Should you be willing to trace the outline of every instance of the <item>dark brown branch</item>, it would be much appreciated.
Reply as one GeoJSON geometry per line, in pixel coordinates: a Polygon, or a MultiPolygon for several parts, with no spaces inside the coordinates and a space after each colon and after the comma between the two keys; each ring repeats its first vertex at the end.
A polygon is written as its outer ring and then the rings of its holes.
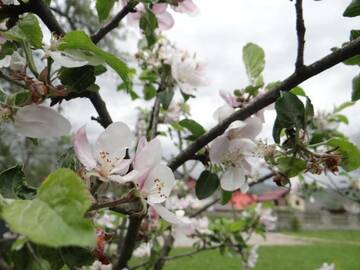
{"type": "Polygon", "coordinates": [[[161,103],[159,96],[157,95],[155,99],[155,100],[151,114],[149,126],[148,131],[148,140],[150,140],[156,137],[157,133],[157,129],[159,120],[159,116],[161,103]]]}
{"type": "Polygon", "coordinates": [[[143,217],[141,216],[130,216],[129,219],[129,224],[124,243],[123,243],[121,252],[117,263],[114,267],[113,269],[116,270],[122,270],[127,267],[128,262],[130,259],[132,255],[133,251],[135,247],[137,235],[140,228],[143,217]]]}
{"type": "Polygon", "coordinates": [[[302,4],[303,0],[296,0],[295,6],[296,12],[296,28],[298,44],[297,57],[295,65],[296,71],[297,71],[301,70],[304,66],[304,56],[305,38],[305,34],[306,30],[305,25],[303,14],[303,9],[302,4]]]}
{"type": "Polygon", "coordinates": [[[224,133],[231,123],[237,120],[244,120],[262,109],[276,101],[279,96],[281,91],[289,91],[296,86],[316,75],[336,65],[353,56],[360,54],[360,38],[352,41],[342,48],[329,54],[321,59],[306,67],[304,67],[299,71],[294,73],[283,81],[275,89],[257,97],[244,108],[238,110],[223,121],[214,127],[191,144],[168,163],[168,166],[174,171],[180,166],[191,158],[200,150],[217,137],[224,133]]]}
{"type": "Polygon", "coordinates": [[[100,117],[96,120],[105,128],[111,124],[112,122],[111,116],[110,115],[107,109],[106,105],[104,101],[98,92],[89,92],[88,95],[88,97],[96,110],[99,116],[100,117]]]}
{"type": "Polygon", "coordinates": [[[126,17],[129,13],[134,11],[134,9],[139,2],[139,1],[130,0],[128,3],[121,11],[106,24],[102,27],[94,34],[90,37],[94,43],[98,43],[102,38],[118,26],[122,19],[126,17]]]}
{"type": "Polygon", "coordinates": [[[30,8],[30,12],[31,12],[39,16],[40,18],[49,29],[52,32],[57,34],[58,35],[63,36],[65,33],[61,26],[59,24],[49,8],[44,2],[43,0],[30,0],[29,3],[30,8]]]}

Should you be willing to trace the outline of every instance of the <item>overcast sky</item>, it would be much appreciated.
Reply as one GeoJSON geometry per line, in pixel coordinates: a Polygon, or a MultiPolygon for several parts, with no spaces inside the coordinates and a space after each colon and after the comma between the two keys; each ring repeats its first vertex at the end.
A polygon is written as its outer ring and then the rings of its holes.
{"type": "MultiPolygon", "coordinates": [[[[242,47],[249,42],[257,43],[265,50],[266,56],[265,81],[270,82],[284,79],[293,72],[296,51],[295,14],[293,2],[285,0],[194,0],[200,9],[200,14],[195,17],[182,14],[175,14],[175,26],[165,34],[180,47],[196,53],[201,59],[207,63],[208,73],[211,83],[208,87],[199,88],[197,94],[198,98],[191,102],[193,118],[209,128],[215,124],[211,116],[216,108],[222,104],[217,92],[221,89],[230,91],[246,86],[248,82],[242,62],[242,47]]],[[[350,0],[325,0],[321,1],[305,0],[304,7],[305,20],[307,29],[306,36],[305,63],[309,64],[330,52],[330,48],[340,45],[348,39],[350,30],[360,28],[360,20],[341,17],[342,13],[350,0]]],[[[351,93],[351,81],[358,71],[355,67],[349,67],[341,64],[302,84],[302,86],[313,101],[316,109],[331,110],[334,105],[349,100],[351,93]]],[[[143,105],[143,101],[131,102],[127,94],[116,92],[115,74],[107,74],[98,81],[103,95],[114,121],[124,121],[133,128],[136,120],[136,106],[143,105]]],[[[65,113],[72,121],[75,129],[87,122],[93,136],[101,130],[98,124],[89,120],[90,115],[97,115],[87,100],[75,100],[68,103],[65,108],[65,113]]],[[[359,133],[358,126],[360,115],[360,108],[356,107],[345,111],[352,123],[351,128],[343,128],[349,135],[359,133]]],[[[264,130],[263,136],[270,136],[275,112],[269,112],[266,116],[267,121],[264,130]]],[[[124,50],[134,50],[130,47],[124,47],[124,50]]],[[[144,103],[150,107],[152,103],[144,103]]]]}

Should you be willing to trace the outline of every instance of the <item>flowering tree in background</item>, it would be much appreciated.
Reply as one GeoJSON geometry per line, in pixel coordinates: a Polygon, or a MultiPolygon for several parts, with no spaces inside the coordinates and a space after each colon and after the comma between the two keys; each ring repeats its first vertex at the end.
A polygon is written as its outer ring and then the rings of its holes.
{"type": "MultiPolygon", "coordinates": [[[[266,231],[273,229],[275,219],[269,208],[260,204],[252,206],[231,218],[209,218],[203,213],[217,203],[227,204],[235,191],[248,192],[250,187],[272,178],[277,185],[290,189],[292,178],[298,176],[343,174],[349,177],[348,192],[341,194],[359,203],[360,184],[351,178],[350,172],[360,167],[360,151],[346,136],[337,130],[339,123],[349,123],[341,111],[360,99],[360,75],[354,78],[351,101],[336,107],[333,112],[316,113],[311,101],[299,84],[338,64],[360,66],[360,30],[352,30],[348,41],[309,66],[304,64],[305,35],[302,0],[295,1],[298,48],[294,73],[281,81],[266,83],[262,75],[265,67],[264,49],[253,43],[243,46],[243,60],[250,83],[232,91],[219,91],[224,104],[214,111],[214,117],[218,123],[208,131],[191,117],[188,101],[196,98],[196,89],[210,84],[204,64],[193,54],[179,48],[166,38],[165,31],[174,25],[173,12],[197,14],[198,8],[192,0],[149,0],[135,1],[96,0],[93,7],[83,7],[91,14],[96,9],[99,22],[89,25],[81,17],[69,16],[71,10],[79,10],[79,3],[37,0],[0,1],[1,29],[0,76],[6,83],[0,93],[0,121],[5,126],[10,126],[36,146],[44,139],[52,139],[70,135],[71,124],[54,106],[81,98],[88,98],[99,115],[91,119],[98,122],[104,129],[93,145],[89,142],[86,133],[86,124],[72,135],[72,148],[58,158],[57,168],[43,181],[26,178],[23,169],[31,171],[31,164],[19,164],[5,169],[0,176],[0,201],[4,240],[1,244],[0,269],[162,269],[166,262],[212,249],[240,256],[244,270],[254,268],[258,257],[255,246],[247,244],[253,234],[265,235],[266,231]],[[153,102],[152,109],[140,108],[137,127],[128,127],[124,122],[113,122],[101,95],[101,85],[96,84],[96,78],[106,72],[115,72],[121,80],[118,90],[127,92],[132,99],[142,99],[153,102]],[[127,63],[120,57],[115,56],[111,42],[102,42],[118,28],[122,21],[125,27],[138,27],[142,34],[134,62],[127,63]],[[265,110],[275,110],[277,115],[273,128],[273,143],[256,139],[263,127],[265,110]],[[169,255],[175,239],[184,235],[192,239],[195,251],[174,256],[169,255]],[[165,163],[161,142],[163,138],[170,138],[177,150],[174,157],[165,163]],[[138,265],[128,263],[133,256],[147,257],[138,265]],[[203,169],[196,182],[192,177],[195,167],[203,169]],[[47,45],[43,37],[44,31],[50,31],[51,39],[47,45]],[[257,175],[257,166],[265,169],[265,175],[257,175]]],[[[360,1],[354,0],[345,8],[344,17],[360,16],[360,1]]],[[[325,263],[321,269],[334,269],[333,265],[325,263]]],[[[305,183],[300,189],[307,189],[305,183]]]]}

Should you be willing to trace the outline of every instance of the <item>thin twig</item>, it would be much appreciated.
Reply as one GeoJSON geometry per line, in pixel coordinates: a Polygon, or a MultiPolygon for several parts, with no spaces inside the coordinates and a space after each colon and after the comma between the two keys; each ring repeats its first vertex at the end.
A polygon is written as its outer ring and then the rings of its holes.
{"type": "Polygon", "coordinates": [[[297,57],[295,65],[296,71],[298,71],[304,67],[304,56],[305,38],[305,34],[306,30],[305,25],[303,14],[303,9],[302,4],[303,0],[296,0],[295,6],[296,12],[296,28],[298,44],[297,57]]]}
{"type": "Polygon", "coordinates": [[[67,13],[64,12],[60,9],[56,7],[51,7],[49,8],[60,16],[65,18],[68,22],[70,26],[71,29],[74,30],[76,29],[76,25],[74,21],[74,18],[70,17],[67,13]]]}
{"type": "Polygon", "coordinates": [[[148,131],[148,140],[150,140],[156,137],[157,133],[157,129],[159,120],[159,116],[161,103],[160,97],[157,95],[155,99],[155,100],[151,114],[149,126],[148,131]]]}
{"type": "Polygon", "coordinates": [[[134,11],[134,9],[139,2],[139,1],[130,0],[128,3],[124,8],[105,25],[99,29],[96,33],[91,36],[92,42],[97,43],[103,38],[110,32],[118,26],[122,19],[126,17],[129,13],[134,11]]]}
{"type": "Polygon", "coordinates": [[[8,76],[4,74],[4,73],[0,71],[0,78],[1,78],[10,83],[18,86],[22,88],[27,89],[26,85],[23,84],[17,81],[12,79],[8,76]]]}

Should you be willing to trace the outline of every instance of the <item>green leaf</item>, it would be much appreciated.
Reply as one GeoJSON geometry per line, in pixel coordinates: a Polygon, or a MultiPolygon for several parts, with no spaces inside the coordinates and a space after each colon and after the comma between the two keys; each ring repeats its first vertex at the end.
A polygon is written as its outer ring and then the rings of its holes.
{"type": "Polygon", "coordinates": [[[305,115],[305,123],[304,121],[305,125],[306,125],[312,121],[314,117],[314,108],[312,103],[309,97],[306,97],[305,115]]]}
{"type": "Polygon", "coordinates": [[[278,116],[275,120],[272,133],[273,138],[275,142],[279,144],[280,142],[281,133],[284,127],[280,125],[282,124],[280,122],[278,118],[278,116]]]}
{"type": "Polygon", "coordinates": [[[359,16],[360,14],[360,0],[352,0],[351,4],[347,7],[343,14],[343,16],[348,17],[352,17],[359,16]]]}
{"type": "Polygon", "coordinates": [[[174,91],[162,91],[157,94],[159,98],[163,108],[166,110],[167,110],[174,96],[174,91]]]}
{"type": "Polygon", "coordinates": [[[360,38],[360,30],[354,30],[356,29],[352,30],[351,29],[350,36],[350,40],[352,41],[358,38],[359,36],[360,38]]]}
{"type": "Polygon", "coordinates": [[[16,41],[24,41],[28,42],[32,45],[37,48],[41,48],[42,47],[42,43],[43,35],[38,21],[35,15],[31,14],[27,14],[26,16],[19,20],[19,21],[16,25],[6,32],[4,34],[7,38],[8,39],[16,41]]]}
{"type": "Polygon", "coordinates": [[[248,43],[243,49],[243,61],[245,65],[246,71],[251,84],[254,86],[263,86],[263,82],[262,73],[264,69],[265,65],[265,54],[262,48],[257,45],[253,43],[248,43]]]}
{"type": "Polygon", "coordinates": [[[123,61],[119,59],[115,56],[98,48],[84,32],[80,31],[72,31],[65,35],[61,43],[57,48],[61,50],[72,49],[79,49],[91,52],[103,60],[118,73],[127,89],[131,89],[131,82],[129,76],[130,71],[127,65],[123,61]]]}
{"type": "Polygon", "coordinates": [[[296,176],[306,169],[306,162],[303,160],[297,158],[291,157],[282,157],[277,160],[278,164],[277,166],[280,171],[288,177],[294,177],[296,176]]]}
{"type": "Polygon", "coordinates": [[[97,0],[96,3],[96,8],[98,15],[99,21],[101,22],[107,19],[109,15],[111,10],[113,7],[115,3],[115,0],[97,0]]]}
{"type": "Polygon", "coordinates": [[[352,95],[351,99],[352,101],[356,101],[360,99],[360,74],[358,75],[357,76],[353,78],[352,83],[352,95]]]}
{"type": "Polygon", "coordinates": [[[13,231],[24,235],[34,242],[43,245],[52,247],[71,246],[94,246],[96,242],[95,231],[90,221],[83,217],[91,205],[91,198],[84,181],[77,176],[74,172],[68,169],[59,169],[49,175],[47,179],[41,185],[34,200],[18,200],[14,201],[3,208],[2,216],[13,231]]]}
{"type": "Polygon", "coordinates": [[[280,81],[277,81],[269,83],[265,86],[265,90],[267,91],[271,91],[275,89],[280,86],[282,82],[280,81]]]}
{"type": "Polygon", "coordinates": [[[144,70],[140,75],[139,78],[141,81],[145,81],[154,82],[158,79],[158,75],[153,71],[144,70]]]}
{"type": "Polygon", "coordinates": [[[335,115],[333,115],[332,119],[334,119],[336,121],[341,122],[345,124],[349,124],[349,120],[348,119],[345,115],[339,114],[335,115]]]}
{"type": "Polygon", "coordinates": [[[298,86],[297,86],[289,91],[291,92],[291,93],[298,96],[304,96],[305,98],[306,94],[304,90],[302,90],[304,89],[298,86]]]}
{"type": "Polygon", "coordinates": [[[145,84],[143,89],[144,97],[145,100],[151,100],[152,98],[156,96],[156,92],[157,92],[156,88],[151,84],[145,84]]]}
{"type": "Polygon", "coordinates": [[[191,119],[184,119],[179,122],[180,125],[185,128],[192,134],[194,139],[195,139],[199,137],[205,133],[206,131],[203,127],[202,125],[201,125],[197,122],[191,119]]]}
{"type": "Polygon", "coordinates": [[[337,113],[345,109],[354,105],[355,103],[356,102],[352,102],[348,101],[350,102],[345,102],[341,104],[334,108],[334,113],[337,113]]]}
{"type": "Polygon", "coordinates": [[[139,25],[141,29],[142,29],[147,41],[147,46],[152,47],[156,42],[156,36],[155,31],[158,26],[158,22],[156,17],[154,13],[149,9],[147,9],[145,13],[143,13],[140,19],[139,25]]]}
{"type": "Polygon", "coordinates": [[[92,66],[81,66],[83,67],[71,68],[66,68],[64,67],[60,68],[59,73],[59,78],[62,84],[66,87],[68,91],[79,92],[83,91],[87,88],[94,84],[96,80],[95,73],[95,68],[92,66]]]}
{"type": "Polygon", "coordinates": [[[25,179],[25,176],[21,166],[17,165],[0,172],[0,192],[3,197],[13,199],[29,199],[35,197],[36,189],[28,185],[25,179]]]}
{"type": "MultiPolygon", "coordinates": [[[[21,91],[16,93],[15,93],[13,97],[14,103],[14,105],[19,106],[21,107],[29,104],[32,103],[32,99],[31,101],[32,96],[30,91],[21,91]]],[[[12,98],[11,96],[10,98],[12,98]]]]}
{"type": "Polygon", "coordinates": [[[196,182],[195,191],[197,198],[201,200],[207,198],[213,194],[218,188],[220,183],[217,175],[206,170],[204,170],[201,174],[199,178],[196,182]]]}
{"type": "Polygon", "coordinates": [[[300,128],[304,128],[305,116],[305,110],[304,105],[298,97],[291,93],[287,92],[282,94],[282,96],[278,98],[275,104],[275,108],[277,113],[277,117],[280,123],[280,126],[287,128],[291,128],[295,127],[300,128]]]}
{"type": "Polygon", "coordinates": [[[221,204],[224,205],[225,205],[229,202],[232,197],[233,192],[229,191],[222,190],[221,204]]]}
{"type": "Polygon", "coordinates": [[[358,148],[352,143],[346,139],[344,138],[333,138],[328,141],[328,145],[329,145],[338,149],[337,150],[342,156],[341,164],[343,168],[347,171],[351,171],[356,169],[360,167],[360,152],[358,148]]]}

